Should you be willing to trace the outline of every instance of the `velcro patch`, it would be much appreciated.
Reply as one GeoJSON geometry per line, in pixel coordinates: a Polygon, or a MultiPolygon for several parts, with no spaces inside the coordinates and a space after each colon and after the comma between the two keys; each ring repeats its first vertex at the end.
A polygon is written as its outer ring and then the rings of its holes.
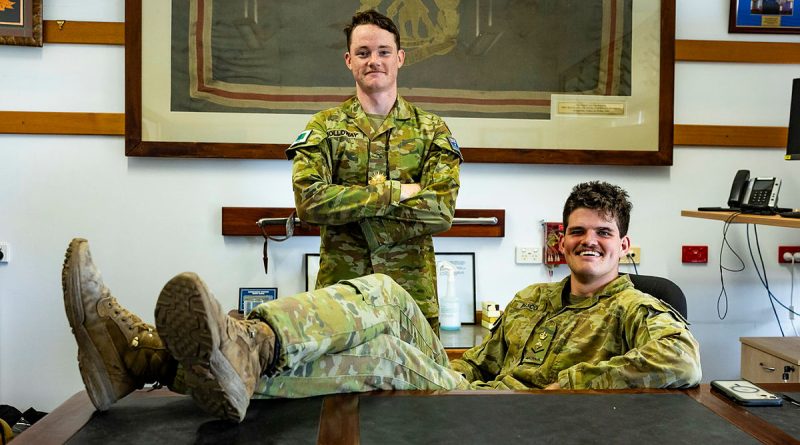
{"type": "Polygon", "coordinates": [[[312,130],[306,130],[302,132],[297,136],[297,138],[291,143],[290,148],[298,144],[305,143],[308,139],[312,132],[312,130]]]}
{"type": "Polygon", "coordinates": [[[460,153],[460,149],[458,144],[454,137],[450,136],[447,137],[447,138],[449,142],[452,149],[457,152],[460,153]]]}

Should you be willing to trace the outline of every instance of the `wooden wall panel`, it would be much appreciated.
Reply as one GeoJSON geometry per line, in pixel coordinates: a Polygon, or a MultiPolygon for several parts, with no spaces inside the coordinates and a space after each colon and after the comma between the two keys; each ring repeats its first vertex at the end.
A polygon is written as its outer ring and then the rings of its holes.
{"type": "Polygon", "coordinates": [[[89,113],[67,112],[36,112],[14,111],[0,111],[0,133],[12,134],[53,134],[76,135],[111,135],[120,136],[124,135],[124,113],[89,113]]]}
{"type": "Polygon", "coordinates": [[[97,44],[124,45],[124,22],[90,22],[59,20],[45,20],[43,38],[45,44],[54,43],[97,44]]]}

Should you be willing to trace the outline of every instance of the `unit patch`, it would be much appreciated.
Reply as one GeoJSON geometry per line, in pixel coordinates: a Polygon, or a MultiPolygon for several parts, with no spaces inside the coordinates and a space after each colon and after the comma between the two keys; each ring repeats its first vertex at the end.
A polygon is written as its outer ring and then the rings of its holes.
{"type": "Polygon", "coordinates": [[[312,130],[306,130],[302,132],[297,136],[297,138],[291,143],[290,148],[298,144],[305,143],[308,139],[311,134],[312,130]]]}
{"type": "Polygon", "coordinates": [[[460,150],[460,148],[457,142],[454,137],[448,135],[447,139],[452,149],[458,156],[461,162],[463,162],[463,156],[460,150]]]}

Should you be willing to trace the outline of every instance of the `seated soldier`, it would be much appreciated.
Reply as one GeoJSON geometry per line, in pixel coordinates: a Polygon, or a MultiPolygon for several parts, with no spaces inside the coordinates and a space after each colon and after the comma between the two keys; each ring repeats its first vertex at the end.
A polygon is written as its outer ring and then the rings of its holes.
{"type": "Polygon", "coordinates": [[[86,240],[73,239],[67,252],[63,272],[65,307],[77,343],[80,372],[92,402],[101,411],[143,384],[156,383],[190,395],[203,409],[222,418],[241,422],[252,397],[304,397],[334,393],[395,389],[408,390],[606,388],[682,388],[697,385],[701,376],[698,344],[688,330],[686,321],[670,306],[635,289],[627,276],[618,274],[618,261],[631,247],[627,232],[631,206],[624,189],[605,183],[595,182],[576,185],[566,203],[563,213],[565,232],[559,246],[572,273],[561,282],[532,285],[516,295],[483,343],[465,352],[462,358],[448,363],[444,349],[411,296],[386,275],[370,275],[258,305],[245,321],[227,316],[199,276],[183,272],[165,284],[155,308],[156,329],[121,307],[105,285],[93,263],[86,240]]]}

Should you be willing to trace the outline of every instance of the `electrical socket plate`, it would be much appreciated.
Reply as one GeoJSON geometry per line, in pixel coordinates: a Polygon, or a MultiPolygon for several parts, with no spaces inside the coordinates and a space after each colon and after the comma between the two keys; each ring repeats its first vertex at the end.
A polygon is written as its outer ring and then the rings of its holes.
{"type": "Polygon", "coordinates": [[[784,259],[784,253],[789,253],[793,255],[800,252],[800,246],[778,246],[778,263],[792,263],[784,259]]]}
{"type": "Polygon", "coordinates": [[[542,264],[542,248],[538,247],[517,246],[515,249],[515,260],[517,264],[542,264]]]}
{"type": "Polygon", "coordinates": [[[9,246],[7,242],[0,242],[0,263],[8,263],[10,259],[10,251],[9,246]]]}
{"type": "Polygon", "coordinates": [[[640,264],[641,260],[641,248],[638,246],[632,246],[629,250],[629,254],[632,254],[633,258],[633,262],[628,256],[621,257],[619,263],[620,264],[640,264]]]}

